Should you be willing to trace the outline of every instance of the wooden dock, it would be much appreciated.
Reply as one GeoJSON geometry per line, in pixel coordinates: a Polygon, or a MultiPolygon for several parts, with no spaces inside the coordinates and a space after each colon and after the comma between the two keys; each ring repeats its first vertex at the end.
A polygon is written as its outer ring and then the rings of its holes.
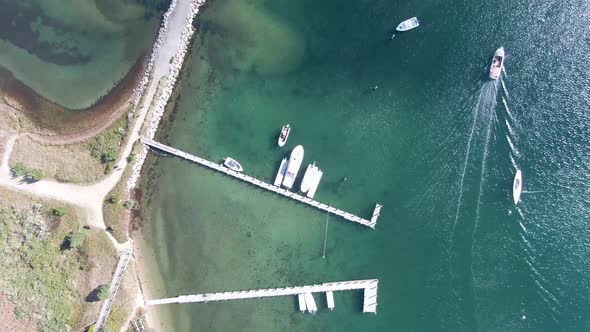
{"type": "Polygon", "coordinates": [[[376,225],[382,206],[376,203],[374,211],[370,220],[365,219],[350,213],[325,204],[274,185],[272,185],[240,172],[234,171],[224,166],[185,152],[158,142],[144,137],[139,140],[144,144],[150,147],[182,158],[196,163],[225,174],[249,183],[256,186],[281,195],[298,201],[305,204],[341,217],[345,219],[362,225],[374,229],[376,225]]]}
{"type": "Polygon", "coordinates": [[[191,303],[202,303],[220,301],[236,300],[295,295],[310,293],[360,290],[364,290],[363,309],[364,313],[377,313],[377,301],[378,279],[361,280],[333,282],[311,285],[291,287],[236,291],[176,296],[178,297],[150,300],[145,301],[147,306],[166,304],[191,303]]]}
{"type": "Polygon", "coordinates": [[[96,331],[100,331],[103,327],[109,315],[115,298],[123,277],[126,268],[131,257],[132,253],[131,249],[125,249],[120,257],[117,265],[109,289],[109,295],[107,299],[103,302],[100,309],[98,318],[95,324],[96,331]]]}

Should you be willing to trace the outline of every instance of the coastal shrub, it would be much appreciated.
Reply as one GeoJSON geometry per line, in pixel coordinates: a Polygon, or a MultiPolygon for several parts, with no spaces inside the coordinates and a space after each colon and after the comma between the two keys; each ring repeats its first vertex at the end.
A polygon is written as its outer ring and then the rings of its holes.
{"type": "Polygon", "coordinates": [[[107,200],[107,203],[114,204],[118,202],[119,200],[119,196],[115,194],[111,195],[107,200]]]}
{"type": "Polygon", "coordinates": [[[109,286],[105,284],[106,285],[101,285],[97,297],[98,295],[99,300],[103,301],[107,299],[109,295],[110,291],[110,287],[109,286]]]}
{"type": "Polygon", "coordinates": [[[82,232],[71,232],[66,238],[66,243],[69,249],[74,249],[79,248],[83,245],[86,240],[86,234],[82,232]]]}
{"type": "Polygon", "coordinates": [[[12,171],[13,176],[25,176],[27,172],[27,168],[21,163],[17,163],[14,167],[11,168],[11,173],[12,171]]]}
{"type": "Polygon", "coordinates": [[[101,163],[106,164],[110,163],[116,160],[120,149],[121,144],[126,134],[127,128],[127,121],[126,117],[124,117],[108,129],[95,137],[88,143],[88,147],[92,156],[98,159],[101,163]]]}
{"type": "Polygon", "coordinates": [[[101,162],[105,164],[116,160],[116,154],[117,156],[116,150],[112,147],[108,147],[107,150],[102,153],[101,152],[100,158],[101,162]]]}
{"type": "Polygon", "coordinates": [[[42,170],[38,169],[30,169],[25,166],[21,163],[17,163],[14,167],[11,168],[11,173],[12,171],[13,176],[21,176],[25,178],[30,180],[37,181],[41,180],[44,176],[44,172],[42,170]]]}
{"type": "Polygon", "coordinates": [[[68,210],[64,207],[55,207],[50,210],[51,215],[58,217],[61,217],[65,215],[67,211],[68,210]]]}

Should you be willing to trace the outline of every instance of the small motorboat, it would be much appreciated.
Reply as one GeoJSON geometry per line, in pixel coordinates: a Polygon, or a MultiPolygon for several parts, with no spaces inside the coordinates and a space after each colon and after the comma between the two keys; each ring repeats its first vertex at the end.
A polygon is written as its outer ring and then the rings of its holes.
{"type": "Polygon", "coordinates": [[[230,157],[225,157],[223,165],[226,166],[228,168],[237,172],[242,172],[243,170],[243,169],[240,163],[234,159],[230,157]]]}
{"type": "Polygon", "coordinates": [[[518,204],[522,190],[522,172],[519,170],[517,170],[513,182],[513,198],[515,205],[518,204]]]}
{"type": "Polygon", "coordinates": [[[503,47],[498,48],[495,53],[491,64],[490,69],[489,77],[492,79],[497,80],[499,77],[502,71],[504,63],[504,58],[505,56],[503,47]]]}
{"type": "Polygon", "coordinates": [[[397,26],[396,30],[401,32],[410,30],[419,26],[419,22],[416,16],[411,18],[406,20],[402,22],[397,26]]]}
{"type": "Polygon", "coordinates": [[[291,129],[289,124],[283,126],[278,139],[278,143],[279,147],[280,147],[284,146],[289,136],[291,129]]]}

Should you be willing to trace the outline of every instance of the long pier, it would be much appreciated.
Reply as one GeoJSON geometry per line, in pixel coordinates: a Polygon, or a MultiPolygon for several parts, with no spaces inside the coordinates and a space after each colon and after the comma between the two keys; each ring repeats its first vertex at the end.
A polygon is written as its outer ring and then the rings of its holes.
{"type": "Polygon", "coordinates": [[[291,287],[236,291],[211,293],[191,295],[183,295],[171,298],[158,299],[145,301],[147,306],[167,304],[192,303],[204,303],[208,302],[262,298],[304,294],[307,293],[316,293],[341,291],[364,290],[363,307],[363,313],[376,313],[377,309],[377,301],[378,279],[361,280],[333,282],[311,285],[291,287]]]}
{"type": "Polygon", "coordinates": [[[376,225],[382,206],[376,203],[374,211],[370,220],[365,219],[345,211],[325,204],[282,188],[278,186],[272,185],[248,175],[230,169],[221,165],[166,145],[145,137],[143,137],[139,140],[145,145],[199,164],[256,186],[292,199],[316,208],[333,214],[341,217],[345,219],[362,225],[374,229],[376,225]]]}

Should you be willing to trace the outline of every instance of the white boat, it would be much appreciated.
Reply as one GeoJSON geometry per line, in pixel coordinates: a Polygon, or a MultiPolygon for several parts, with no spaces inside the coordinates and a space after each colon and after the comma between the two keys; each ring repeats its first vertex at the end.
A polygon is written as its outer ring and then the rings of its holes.
{"type": "Polygon", "coordinates": [[[491,64],[490,69],[489,77],[492,79],[497,80],[499,77],[502,71],[504,63],[505,53],[503,47],[498,48],[495,53],[491,64]]]}
{"type": "Polygon", "coordinates": [[[283,186],[289,189],[291,189],[295,180],[303,159],[304,154],[304,150],[302,146],[298,144],[291,153],[288,164],[287,169],[284,176],[283,182],[283,186]]]}
{"type": "Polygon", "coordinates": [[[335,306],[334,304],[334,300],[333,293],[332,291],[327,291],[326,294],[327,307],[331,310],[333,310],[335,306]]]}
{"type": "Polygon", "coordinates": [[[416,16],[411,18],[406,20],[402,22],[397,26],[396,30],[399,31],[407,31],[411,29],[415,28],[419,26],[419,22],[416,16]]]}
{"type": "Polygon", "coordinates": [[[517,170],[513,182],[513,198],[515,205],[518,204],[522,190],[522,174],[520,170],[517,170]]]}
{"type": "Polygon", "coordinates": [[[314,196],[322,176],[323,172],[316,166],[315,167],[315,163],[308,165],[305,173],[301,183],[301,192],[307,192],[307,197],[313,198],[314,196]]]}
{"type": "Polygon", "coordinates": [[[287,167],[287,158],[283,158],[282,162],[281,163],[277,174],[275,178],[274,185],[278,187],[280,186],[283,180],[287,167]]]}
{"type": "Polygon", "coordinates": [[[308,192],[312,185],[317,180],[318,176],[321,177],[322,173],[322,171],[316,166],[315,165],[315,161],[313,164],[309,164],[307,167],[306,172],[305,172],[301,183],[301,187],[300,187],[302,192],[308,192]]]}
{"type": "Polygon", "coordinates": [[[299,311],[304,312],[308,309],[307,308],[305,301],[304,294],[298,294],[299,311]]]}
{"type": "Polygon", "coordinates": [[[290,125],[288,124],[283,126],[278,139],[278,143],[279,147],[280,147],[284,146],[289,136],[291,129],[290,125]]]}
{"type": "Polygon", "coordinates": [[[313,297],[311,293],[305,293],[304,296],[305,301],[308,312],[312,314],[316,314],[317,310],[317,306],[316,305],[313,297]]]}
{"type": "Polygon", "coordinates": [[[240,163],[234,159],[230,157],[226,157],[224,160],[224,161],[223,165],[233,170],[238,172],[242,172],[243,170],[243,169],[240,163]]]}

